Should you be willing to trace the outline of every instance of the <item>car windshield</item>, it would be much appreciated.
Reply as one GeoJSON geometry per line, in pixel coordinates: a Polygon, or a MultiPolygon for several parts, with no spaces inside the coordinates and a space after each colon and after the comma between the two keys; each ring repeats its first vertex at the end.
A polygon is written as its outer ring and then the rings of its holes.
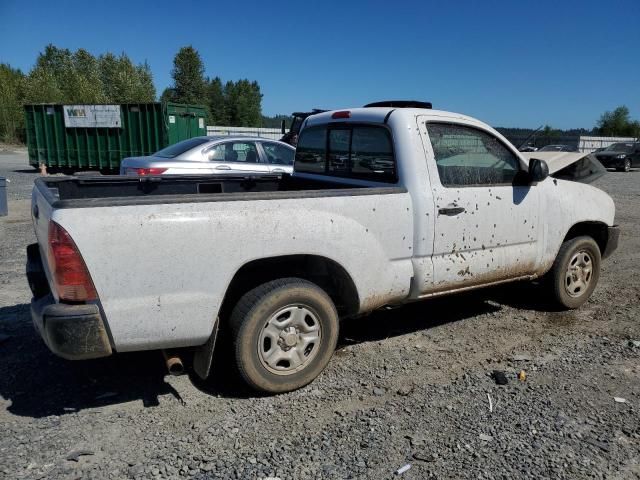
{"type": "Polygon", "coordinates": [[[615,143],[605,148],[606,151],[619,152],[631,153],[633,150],[633,143],[615,143]]]}
{"type": "Polygon", "coordinates": [[[175,144],[169,146],[153,154],[153,156],[157,157],[168,158],[174,158],[180,155],[189,150],[205,143],[209,141],[209,139],[205,137],[198,137],[185,140],[181,141],[175,144]]]}

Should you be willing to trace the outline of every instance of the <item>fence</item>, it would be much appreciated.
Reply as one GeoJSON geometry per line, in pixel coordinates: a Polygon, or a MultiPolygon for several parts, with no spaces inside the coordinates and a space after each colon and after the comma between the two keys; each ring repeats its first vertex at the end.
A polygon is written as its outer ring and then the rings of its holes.
{"type": "Polygon", "coordinates": [[[580,152],[587,153],[593,152],[597,149],[603,148],[608,146],[614,143],[621,142],[632,142],[637,140],[632,137],[603,137],[585,136],[581,136],[579,139],[578,149],[579,147],[580,152]]]}
{"type": "Polygon", "coordinates": [[[539,148],[549,145],[567,145],[573,147],[577,147],[579,139],[578,135],[546,135],[543,133],[539,133],[533,136],[529,134],[520,135],[506,134],[503,133],[508,140],[515,146],[518,148],[525,145],[525,144],[539,148]]]}
{"type": "Polygon", "coordinates": [[[251,136],[260,137],[278,140],[282,137],[281,129],[277,128],[238,127],[220,126],[207,126],[207,135],[212,136],[217,136],[221,135],[226,136],[251,136]]]}

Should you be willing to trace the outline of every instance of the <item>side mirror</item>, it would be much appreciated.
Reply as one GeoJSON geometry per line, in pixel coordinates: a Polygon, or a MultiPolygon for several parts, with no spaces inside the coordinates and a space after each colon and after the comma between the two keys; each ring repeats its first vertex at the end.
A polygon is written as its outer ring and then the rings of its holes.
{"type": "Polygon", "coordinates": [[[281,133],[283,136],[286,132],[286,123],[284,119],[282,119],[281,122],[281,133]]]}
{"type": "Polygon", "coordinates": [[[531,159],[529,163],[529,168],[528,172],[529,174],[529,178],[532,183],[542,181],[549,176],[549,169],[547,164],[544,160],[536,159],[531,159]]]}

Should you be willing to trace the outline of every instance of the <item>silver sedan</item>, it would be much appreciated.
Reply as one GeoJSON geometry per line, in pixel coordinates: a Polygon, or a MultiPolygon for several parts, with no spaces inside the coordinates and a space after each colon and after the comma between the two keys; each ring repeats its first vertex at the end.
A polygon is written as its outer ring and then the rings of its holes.
{"type": "Polygon", "coordinates": [[[283,142],[257,137],[208,136],[191,138],[166,147],[150,156],[124,158],[120,166],[120,174],[137,176],[150,175],[198,174],[221,174],[292,173],[295,153],[295,148],[283,142]]]}

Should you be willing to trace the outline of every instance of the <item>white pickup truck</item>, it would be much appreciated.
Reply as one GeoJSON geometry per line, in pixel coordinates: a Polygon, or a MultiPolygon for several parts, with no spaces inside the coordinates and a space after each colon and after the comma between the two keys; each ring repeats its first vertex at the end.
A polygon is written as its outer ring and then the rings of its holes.
{"type": "Polygon", "coordinates": [[[193,368],[202,378],[208,376],[218,326],[241,377],[253,388],[269,392],[291,391],[312,381],[328,364],[337,343],[340,318],[357,316],[380,308],[515,280],[532,280],[546,275],[549,295],[565,308],[577,308],[587,300],[598,282],[601,261],[617,247],[619,230],[614,224],[614,203],[606,193],[579,180],[597,171],[577,153],[542,154],[548,161],[526,158],[493,128],[468,116],[422,108],[383,107],[330,111],[309,117],[301,131],[293,175],[179,177],[43,177],[36,180],[32,198],[32,215],[38,242],[28,247],[27,275],[34,295],[31,317],[50,350],[67,359],[96,358],[118,352],[163,349],[174,362],[193,356],[193,368]]]}

